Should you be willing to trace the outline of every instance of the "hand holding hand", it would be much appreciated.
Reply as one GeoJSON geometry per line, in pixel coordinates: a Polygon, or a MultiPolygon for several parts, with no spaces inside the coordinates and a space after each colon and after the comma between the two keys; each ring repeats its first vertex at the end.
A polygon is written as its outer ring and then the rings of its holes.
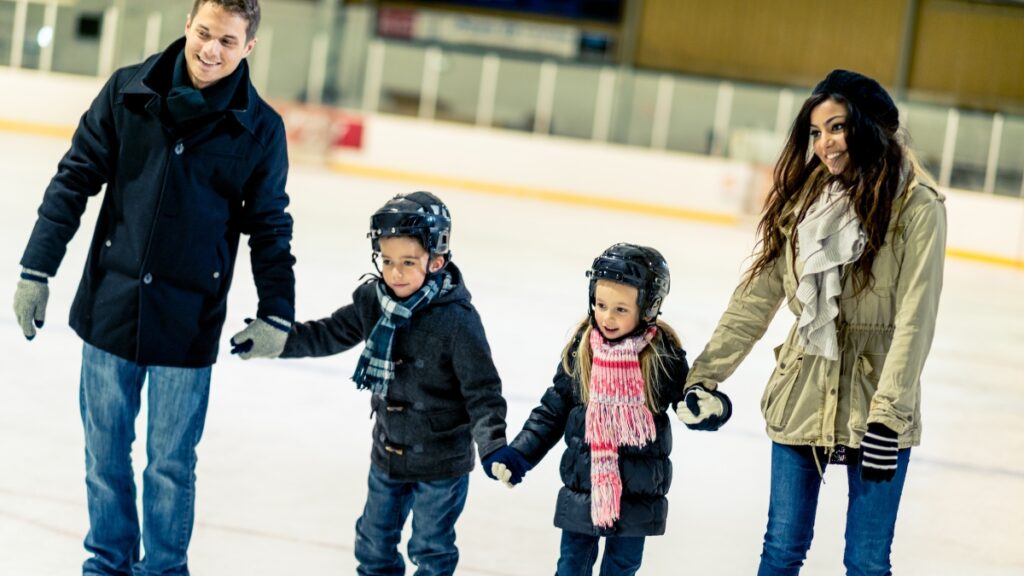
{"type": "Polygon", "coordinates": [[[290,323],[282,319],[269,315],[266,319],[258,318],[254,320],[250,318],[244,319],[248,326],[233,336],[230,340],[232,346],[231,353],[239,355],[242,359],[259,358],[277,358],[283,352],[291,327],[290,323]]]}
{"type": "Polygon", "coordinates": [[[42,328],[45,320],[45,313],[49,295],[47,274],[26,268],[21,271],[21,278],[18,283],[14,297],[14,310],[18,324],[21,328],[26,339],[31,341],[35,336],[38,328],[42,328]]]}
{"type": "Polygon", "coordinates": [[[483,458],[482,464],[485,474],[494,479],[500,481],[510,488],[521,482],[525,475],[532,467],[526,460],[519,451],[509,446],[505,446],[483,458]]]}
{"type": "Polygon", "coordinates": [[[716,431],[730,419],[732,410],[731,402],[725,394],[716,390],[709,391],[701,384],[696,384],[687,389],[683,402],[678,405],[676,410],[678,418],[689,428],[695,430],[716,431]]]}

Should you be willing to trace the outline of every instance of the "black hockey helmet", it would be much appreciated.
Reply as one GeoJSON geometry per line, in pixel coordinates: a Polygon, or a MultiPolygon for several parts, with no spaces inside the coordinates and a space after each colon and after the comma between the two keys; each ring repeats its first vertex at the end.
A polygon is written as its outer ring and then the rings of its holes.
{"type": "Polygon", "coordinates": [[[596,284],[598,280],[608,280],[635,287],[638,291],[637,302],[642,318],[652,322],[658,315],[662,304],[670,289],[670,275],[668,265],[661,253],[654,248],[626,243],[619,243],[610,247],[594,260],[591,267],[586,274],[589,279],[589,307],[592,315],[595,298],[596,284]]]}
{"type": "Polygon", "coordinates": [[[368,236],[374,253],[380,252],[380,239],[397,236],[407,236],[419,239],[424,248],[433,256],[445,256],[446,260],[450,258],[450,249],[451,217],[446,205],[436,196],[430,192],[418,191],[407,194],[399,194],[387,202],[371,216],[368,236]]]}

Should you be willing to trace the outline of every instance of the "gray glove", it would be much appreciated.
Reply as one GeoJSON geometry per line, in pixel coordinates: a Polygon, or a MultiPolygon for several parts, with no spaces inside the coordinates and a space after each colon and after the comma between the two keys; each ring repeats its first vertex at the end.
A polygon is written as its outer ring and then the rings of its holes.
{"type": "Polygon", "coordinates": [[[277,358],[283,352],[291,327],[291,323],[275,316],[269,316],[265,319],[259,318],[254,320],[249,318],[245,319],[248,326],[230,339],[232,347],[231,354],[238,354],[242,359],[259,358],[277,358]]]}
{"type": "Polygon", "coordinates": [[[26,339],[31,340],[35,337],[37,328],[42,328],[45,320],[45,313],[49,295],[48,284],[48,275],[39,271],[23,268],[14,296],[14,302],[13,306],[17,321],[21,328],[26,339]]]}

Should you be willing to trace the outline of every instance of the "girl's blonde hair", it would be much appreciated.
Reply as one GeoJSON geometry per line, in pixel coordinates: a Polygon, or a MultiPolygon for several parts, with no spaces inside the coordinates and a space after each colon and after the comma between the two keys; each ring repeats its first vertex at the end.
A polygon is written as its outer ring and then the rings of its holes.
{"type": "MultiPolygon", "coordinates": [[[[665,370],[665,356],[672,355],[671,348],[681,347],[680,339],[674,329],[661,320],[656,320],[658,330],[652,342],[641,351],[639,358],[642,376],[645,384],[644,391],[647,408],[653,413],[661,411],[654,391],[657,387],[657,379],[665,370]]],[[[582,332],[579,338],[578,344],[574,347],[575,339],[569,341],[564,348],[562,354],[562,368],[578,383],[580,399],[585,404],[589,402],[589,388],[593,354],[590,344],[590,335],[594,329],[588,316],[577,325],[573,332],[575,334],[582,332]]]]}

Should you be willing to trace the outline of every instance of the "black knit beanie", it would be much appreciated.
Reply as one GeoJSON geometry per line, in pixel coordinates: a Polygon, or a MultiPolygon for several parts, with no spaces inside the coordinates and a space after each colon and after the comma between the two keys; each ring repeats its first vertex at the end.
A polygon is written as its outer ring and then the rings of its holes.
{"type": "Polygon", "coordinates": [[[894,131],[899,127],[899,112],[894,102],[889,95],[879,83],[873,79],[853,71],[835,69],[826,76],[813,90],[813,94],[821,94],[838,95],[854,105],[862,114],[867,115],[884,128],[894,131]]]}

